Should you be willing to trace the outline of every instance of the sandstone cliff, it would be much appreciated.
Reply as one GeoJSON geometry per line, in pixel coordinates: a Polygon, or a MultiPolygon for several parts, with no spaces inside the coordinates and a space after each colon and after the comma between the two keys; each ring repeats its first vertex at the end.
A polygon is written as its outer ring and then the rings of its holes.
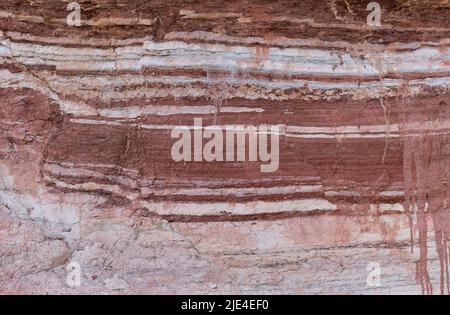
{"type": "Polygon", "coordinates": [[[381,26],[367,25],[367,1],[343,0],[256,1],[78,0],[81,14],[80,26],[68,26],[68,1],[1,0],[0,7],[0,293],[120,293],[233,294],[274,293],[367,293],[448,293],[450,166],[450,4],[448,0],[410,1],[378,1],[381,8],[381,26]],[[171,157],[173,127],[193,125],[194,118],[201,118],[205,126],[280,124],[279,167],[275,172],[260,172],[260,162],[175,162],[171,157]],[[67,281],[71,263],[80,268],[81,286],[67,281]],[[378,266],[380,278],[370,281],[378,266]]]}

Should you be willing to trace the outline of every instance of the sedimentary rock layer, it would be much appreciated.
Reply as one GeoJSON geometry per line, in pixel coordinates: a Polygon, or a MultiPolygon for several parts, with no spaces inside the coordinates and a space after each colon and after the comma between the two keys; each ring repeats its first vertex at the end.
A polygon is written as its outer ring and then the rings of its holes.
{"type": "Polygon", "coordinates": [[[448,207],[450,108],[450,4],[446,1],[380,1],[383,25],[376,27],[366,25],[366,1],[189,1],[81,1],[81,27],[68,27],[66,1],[3,1],[0,5],[0,293],[448,293],[448,239],[450,231],[448,207]],[[173,129],[181,127],[190,132],[232,128],[241,132],[249,126],[279,126],[279,162],[274,172],[261,172],[262,161],[173,161],[173,129]],[[82,286],[68,286],[66,266],[72,261],[81,266],[82,286]],[[370,286],[368,265],[381,266],[381,282],[370,286]],[[201,119],[202,127],[194,127],[195,119],[201,119]]]}

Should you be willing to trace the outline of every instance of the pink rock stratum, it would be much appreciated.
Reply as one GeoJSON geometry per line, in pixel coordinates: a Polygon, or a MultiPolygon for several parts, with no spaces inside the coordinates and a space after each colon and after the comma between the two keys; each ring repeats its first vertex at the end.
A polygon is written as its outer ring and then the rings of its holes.
{"type": "Polygon", "coordinates": [[[99,0],[60,1],[2,0],[0,6],[0,294],[143,294],[449,294],[450,179],[450,1],[379,0],[380,25],[371,24],[369,1],[343,0],[256,1],[99,0]]]}

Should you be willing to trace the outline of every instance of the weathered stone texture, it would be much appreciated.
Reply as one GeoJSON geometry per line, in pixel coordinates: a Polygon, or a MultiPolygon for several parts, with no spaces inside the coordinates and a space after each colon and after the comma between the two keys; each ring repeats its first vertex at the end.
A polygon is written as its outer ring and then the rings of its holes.
{"type": "Polygon", "coordinates": [[[0,294],[84,293],[221,294],[306,294],[449,293],[448,268],[450,153],[450,1],[380,1],[382,26],[367,26],[367,1],[344,0],[316,1],[234,1],[80,0],[82,27],[69,27],[66,23],[68,1],[1,0],[0,7],[0,294]],[[193,124],[195,118],[202,118],[203,126],[281,124],[279,169],[271,173],[260,172],[260,162],[173,162],[171,131],[176,126],[193,124]],[[73,261],[81,266],[82,283],[78,288],[66,285],[67,265],[73,261]],[[370,262],[381,265],[381,284],[375,288],[367,284],[370,262]]]}

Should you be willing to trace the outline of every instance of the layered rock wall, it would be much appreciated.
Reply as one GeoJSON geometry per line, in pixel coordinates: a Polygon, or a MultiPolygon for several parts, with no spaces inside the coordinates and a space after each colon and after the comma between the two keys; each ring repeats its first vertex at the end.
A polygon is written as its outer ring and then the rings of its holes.
{"type": "Polygon", "coordinates": [[[448,1],[380,1],[381,27],[367,24],[367,1],[136,1],[80,0],[81,26],[67,25],[67,1],[2,0],[0,10],[0,293],[121,293],[181,294],[344,293],[448,293],[448,265],[450,150],[450,5],[448,1]],[[261,172],[262,161],[235,160],[231,161],[175,161],[172,156],[174,128],[181,126],[193,134],[198,130],[267,126],[279,126],[279,132],[261,136],[279,137],[279,161],[274,171],[261,172]],[[80,267],[81,283],[73,286],[70,266],[80,267]],[[193,127],[195,119],[202,119],[202,128],[193,127]]]}

